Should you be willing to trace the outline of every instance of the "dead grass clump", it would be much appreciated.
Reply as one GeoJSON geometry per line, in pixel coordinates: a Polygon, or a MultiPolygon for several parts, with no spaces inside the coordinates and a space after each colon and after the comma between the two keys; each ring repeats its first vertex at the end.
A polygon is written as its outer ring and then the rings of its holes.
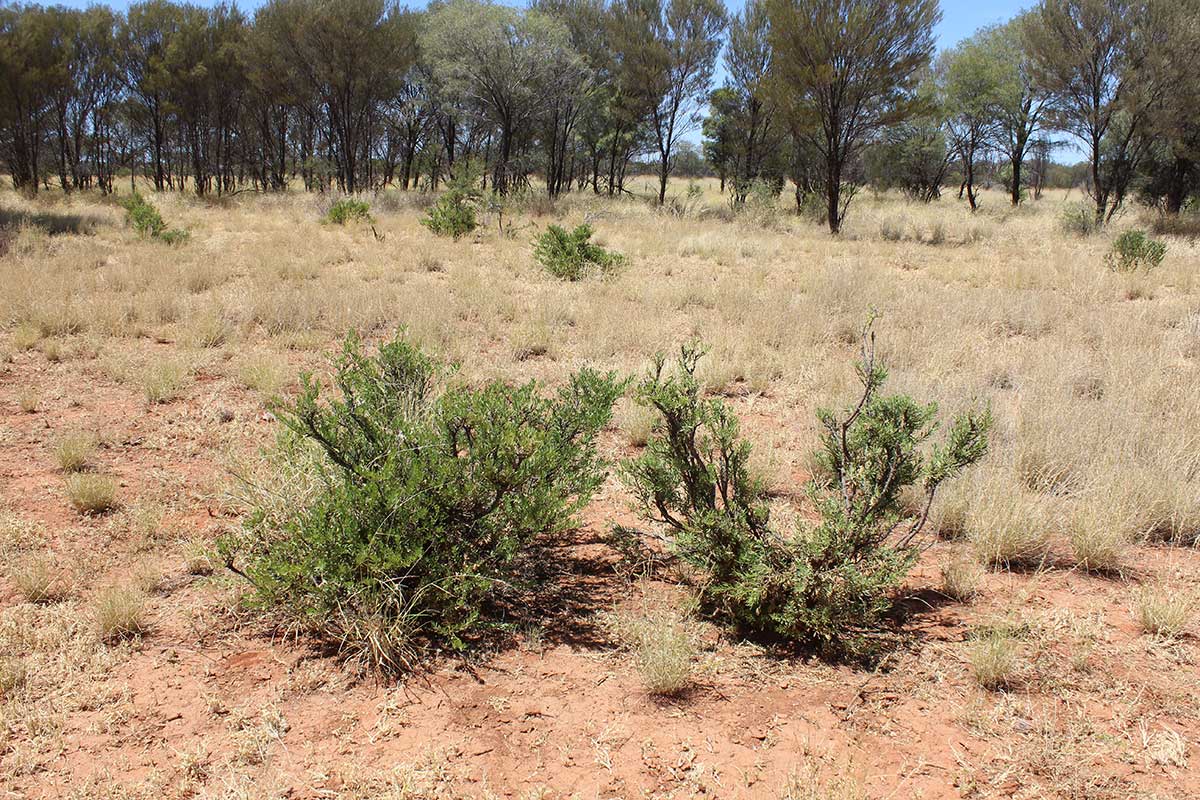
{"type": "Polygon", "coordinates": [[[0,702],[12,697],[24,686],[27,680],[27,668],[23,661],[14,657],[0,658],[0,702]]]}
{"type": "Polygon", "coordinates": [[[1103,505],[1095,500],[1078,504],[1067,517],[1067,533],[1075,564],[1084,570],[1102,573],[1115,573],[1121,570],[1130,541],[1129,526],[1125,521],[1114,516],[1112,507],[1103,505]]]}
{"type": "Polygon", "coordinates": [[[39,407],[40,399],[39,393],[33,387],[23,387],[17,391],[16,397],[18,405],[22,412],[27,413],[35,413],[39,407]]]}
{"type": "Polygon", "coordinates": [[[181,394],[189,375],[189,370],[182,364],[171,361],[157,361],[148,365],[138,374],[137,379],[143,390],[147,400],[151,405],[166,403],[176,398],[181,394]]]}
{"type": "Polygon", "coordinates": [[[982,563],[997,568],[1029,568],[1044,562],[1050,554],[1052,516],[1043,501],[1006,482],[997,481],[985,487],[970,509],[967,522],[967,536],[982,563]]]}
{"type": "Polygon", "coordinates": [[[618,405],[614,413],[614,420],[617,426],[629,444],[636,447],[642,447],[647,443],[653,431],[653,427],[657,420],[657,414],[654,410],[631,402],[625,401],[618,405]]]}
{"type": "Polygon", "coordinates": [[[652,609],[645,607],[636,613],[618,615],[612,621],[612,627],[623,644],[633,655],[644,685],[652,694],[667,695],[679,693],[692,684],[696,649],[687,628],[688,617],[673,607],[665,605],[652,609]]]}
{"type": "Polygon", "coordinates": [[[1006,630],[998,628],[986,631],[976,638],[971,647],[969,658],[976,681],[985,689],[1000,690],[1012,687],[1017,681],[1019,669],[1019,653],[1018,644],[1014,636],[1006,630]]]}
{"type": "Polygon", "coordinates": [[[98,443],[98,438],[95,433],[87,431],[73,431],[63,435],[54,445],[54,458],[61,471],[70,473],[81,471],[88,467],[95,453],[98,443]]]}
{"type": "Polygon", "coordinates": [[[238,369],[238,380],[244,386],[265,395],[276,395],[287,385],[290,379],[290,374],[285,365],[278,359],[265,355],[260,355],[247,360],[238,369]]]}
{"type": "Polygon", "coordinates": [[[1148,586],[1139,590],[1135,597],[1133,605],[1133,617],[1143,632],[1165,639],[1174,639],[1181,635],[1191,623],[1195,608],[1195,602],[1190,596],[1173,588],[1164,586],[1148,586]]]}
{"type": "Polygon", "coordinates": [[[985,576],[985,570],[974,555],[968,552],[960,552],[942,562],[940,570],[941,576],[941,593],[954,600],[965,603],[972,601],[979,594],[980,586],[985,576]]]}
{"type": "Polygon", "coordinates": [[[8,570],[8,579],[26,602],[37,604],[46,604],[60,601],[67,596],[67,583],[57,574],[52,559],[47,555],[42,554],[25,559],[8,570]]]}
{"type": "Polygon", "coordinates": [[[117,504],[117,481],[110,476],[90,473],[76,473],[67,476],[66,483],[67,497],[74,508],[82,514],[100,514],[114,509],[117,504]]]}
{"type": "Polygon", "coordinates": [[[145,608],[146,600],[144,593],[136,589],[114,586],[103,590],[95,600],[94,616],[97,633],[101,641],[114,641],[141,635],[146,632],[145,608]]]}

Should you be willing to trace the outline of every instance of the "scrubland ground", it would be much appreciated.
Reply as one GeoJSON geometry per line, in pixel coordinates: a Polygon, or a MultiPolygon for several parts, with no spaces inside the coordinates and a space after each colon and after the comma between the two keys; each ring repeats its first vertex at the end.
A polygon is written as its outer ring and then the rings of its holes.
{"type": "MultiPolygon", "coordinates": [[[[0,797],[119,798],[639,797],[804,798],[919,797],[1200,797],[1200,701],[1193,606],[1200,585],[1200,246],[1174,238],[1161,268],[1123,276],[1103,267],[1111,233],[1082,239],[1059,232],[1060,194],[1015,211],[996,193],[974,217],[949,197],[928,207],[862,194],[841,238],[787,214],[729,215],[712,185],[687,214],[658,213],[642,200],[579,196],[524,205],[460,242],[436,238],[419,224],[424,197],[391,192],[373,202],[374,226],[320,224],[325,199],[295,194],[206,204],[184,195],[151,196],[170,224],[192,231],[182,248],[143,240],[124,226],[122,209],[92,197],[23,199],[5,193],[0,280],[0,797]],[[261,469],[256,455],[276,434],[265,398],[292,390],[301,369],[321,370],[349,328],[377,341],[402,326],[423,346],[459,363],[466,378],[558,381],[583,363],[638,373],[653,353],[698,336],[711,346],[703,379],[736,407],[783,513],[800,506],[817,405],[842,404],[853,394],[857,332],[872,308],[894,388],[952,411],[987,401],[998,419],[991,454],[934,505],[937,537],[898,600],[897,623],[870,664],[839,664],[738,641],[701,618],[671,565],[631,561],[610,543],[613,523],[639,526],[624,489],[611,478],[570,540],[553,544],[552,591],[513,615],[510,636],[467,658],[445,658],[398,685],[359,675],[305,638],[284,635],[244,608],[245,585],[210,556],[215,537],[240,524],[236,477],[261,469]],[[592,223],[599,242],[630,257],[612,279],[562,283],[544,274],[530,256],[532,236],[554,220],[592,223]]],[[[635,453],[648,433],[645,415],[622,402],[604,448],[613,459],[635,453]]]]}

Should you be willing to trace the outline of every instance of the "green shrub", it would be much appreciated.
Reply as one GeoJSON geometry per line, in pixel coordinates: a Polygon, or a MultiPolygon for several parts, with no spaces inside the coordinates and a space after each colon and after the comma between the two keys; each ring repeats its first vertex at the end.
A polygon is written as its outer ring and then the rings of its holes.
{"type": "Polygon", "coordinates": [[[474,231],[478,224],[476,216],[476,207],[482,199],[474,172],[466,169],[458,177],[451,181],[448,187],[429,210],[421,223],[434,233],[441,236],[450,236],[456,240],[474,231]]]}
{"type": "Polygon", "coordinates": [[[121,202],[126,211],[126,222],[143,237],[158,238],[166,229],[166,224],[157,209],[135,190],[130,197],[121,202]]]}
{"type": "Polygon", "coordinates": [[[1095,208],[1086,203],[1074,203],[1064,208],[1060,216],[1060,228],[1066,233],[1084,237],[1089,236],[1096,232],[1100,226],[1096,218],[1095,208]]]}
{"type": "Polygon", "coordinates": [[[624,263],[624,257],[617,253],[608,251],[590,242],[593,232],[591,225],[583,224],[569,232],[559,226],[551,224],[537,239],[534,251],[535,258],[548,272],[556,277],[572,281],[579,280],[594,272],[606,275],[624,263]]]}
{"type": "Polygon", "coordinates": [[[181,245],[191,237],[188,231],[180,229],[168,229],[158,209],[135,190],[130,197],[122,200],[121,204],[126,210],[126,222],[144,238],[153,238],[170,245],[181,245]]]}
{"type": "Polygon", "coordinates": [[[280,444],[285,474],[298,463],[317,473],[295,481],[313,487],[304,501],[282,511],[269,496],[250,514],[244,541],[226,540],[222,546],[229,565],[241,555],[263,605],[278,608],[374,667],[405,668],[430,645],[464,648],[464,639],[484,618],[484,607],[500,587],[515,587],[528,572],[515,565],[538,536],[563,531],[605,477],[595,438],[610,420],[613,403],[625,386],[611,375],[582,369],[552,398],[543,397],[534,381],[515,388],[496,382],[477,389],[450,382],[448,372],[400,337],[368,356],[353,335],[334,364],[333,380],[341,397],[323,402],[317,382],[305,374],[298,399],[274,405],[284,429],[280,444]]]}
{"type": "Polygon", "coordinates": [[[184,244],[190,239],[190,234],[187,230],[179,229],[168,229],[163,231],[159,234],[158,239],[164,243],[169,245],[176,246],[184,244]]]}
{"type": "Polygon", "coordinates": [[[922,448],[936,428],[936,405],[921,405],[904,395],[880,396],[887,371],[875,361],[871,338],[857,370],[864,389],[857,405],[842,414],[821,410],[822,446],[814,458],[819,467],[807,490],[820,518],[786,537],[772,528],[764,484],[750,469],[751,444],[740,437],[737,419],[723,400],[703,397],[695,369],[704,352],[694,344],[683,348],[674,374],[667,374],[660,354],[650,375],[637,387],[636,400],[655,408],[661,417],[643,454],[623,464],[623,475],[649,518],[666,525],[674,553],[700,573],[701,595],[710,610],[752,632],[828,646],[850,645],[862,630],[877,624],[890,605],[890,594],[907,574],[917,556],[930,501],[941,484],[986,454],[990,413],[969,413],[954,420],[943,444],[922,448]],[[905,516],[898,495],[911,484],[921,484],[926,501],[917,515],[905,516]]]}
{"type": "Polygon", "coordinates": [[[365,222],[369,223],[373,221],[370,211],[370,205],[365,201],[347,197],[336,200],[325,214],[325,221],[332,224],[344,225],[351,222],[365,222]]]}
{"type": "Polygon", "coordinates": [[[1108,268],[1116,272],[1132,272],[1141,269],[1148,271],[1160,265],[1166,253],[1167,248],[1166,244],[1150,237],[1142,230],[1129,230],[1121,234],[1114,240],[1111,251],[1105,256],[1105,262],[1108,268]]]}

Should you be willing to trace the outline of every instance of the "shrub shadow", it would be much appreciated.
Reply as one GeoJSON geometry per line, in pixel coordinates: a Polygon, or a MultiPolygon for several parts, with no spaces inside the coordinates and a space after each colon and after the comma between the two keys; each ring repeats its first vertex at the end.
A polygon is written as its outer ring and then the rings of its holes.
{"type": "Polygon", "coordinates": [[[27,225],[39,228],[51,236],[66,234],[89,235],[95,232],[96,228],[106,222],[105,218],[92,214],[75,213],[69,212],[39,211],[34,212],[0,209],[0,228],[16,228],[23,225],[27,225]]]}

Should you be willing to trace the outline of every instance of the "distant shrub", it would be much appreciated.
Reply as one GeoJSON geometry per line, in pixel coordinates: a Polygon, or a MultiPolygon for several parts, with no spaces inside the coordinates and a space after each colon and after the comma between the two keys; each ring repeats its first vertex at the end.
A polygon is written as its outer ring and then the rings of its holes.
{"type": "Polygon", "coordinates": [[[475,174],[467,170],[452,181],[434,205],[430,207],[425,218],[421,220],[422,224],[435,234],[442,236],[449,236],[456,240],[474,231],[478,225],[476,213],[476,207],[483,197],[476,185],[475,174]]]}
{"type": "Polygon", "coordinates": [[[352,222],[373,222],[370,212],[370,204],[366,201],[348,197],[337,199],[326,212],[324,220],[328,223],[342,225],[352,222]]]}
{"type": "Polygon", "coordinates": [[[936,405],[919,405],[906,395],[880,396],[888,372],[875,361],[873,341],[867,334],[858,373],[864,389],[858,404],[843,414],[821,410],[822,446],[814,458],[819,469],[807,489],[821,519],[800,525],[794,536],[781,535],[771,525],[766,489],[751,467],[751,444],[740,437],[737,419],[724,401],[704,397],[695,370],[704,350],[692,345],[683,347],[675,371],[667,373],[662,355],[636,392],[637,401],[654,407],[661,417],[642,455],[625,463],[622,473],[648,517],[667,526],[673,551],[702,575],[701,597],[711,610],[750,631],[825,645],[853,644],[863,629],[875,626],[890,605],[890,595],[914,564],[926,513],[906,517],[900,505],[900,491],[911,484],[922,484],[928,505],[940,485],[986,454],[990,413],[968,414],[954,420],[945,442],[923,453],[921,447],[935,431],[936,405]]]}
{"type": "Polygon", "coordinates": [[[1105,256],[1105,262],[1108,268],[1116,272],[1132,272],[1140,270],[1148,271],[1160,265],[1167,251],[1167,244],[1149,237],[1143,230],[1130,230],[1122,233],[1114,240],[1111,251],[1105,256]]]}
{"type": "Polygon", "coordinates": [[[145,199],[139,192],[134,191],[130,197],[123,200],[122,204],[126,211],[126,219],[128,224],[143,237],[157,237],[166,230],[166,224],[156,207],[145,199]]]}
{"type": "Polygon", "coordinates": [[[621,255],[589,242],[594,232],[590,225],[583,224],[569,232],[559,226],[551,224],[535,243],[534,256],[547,271],[556,277],[572,281],[579,280],[593,273],[607,274],[623,264],[626,259],[621,255]]]}
{"type": "Polygon", "coordinates": [[[131,196],[120,201],[126,212],[126,222],[144,238],[153,238],[170,245],[179,245],[186,242],[191,234],[181,229],[168,229],[166,224],[157,208],[143,197],[139,192],[134,191],[131,196]]]}
{"type": "Polygon", "coordinates": [[[254,500],[244,539],[223,542],[227,563],[242,554],[249,561],[246,570],[263,605],[280,609],[316,633],[338,642],[345,653],[376,667],[405,669],[429,644],[462,648],[499,587],[520,584],[522,572],[513,565],[539,535],[558,532],[569,526],[605,476],[595,439],[610,421],[613,402],[624,388],[612,375],[582,369],[552,398],[543,397],[534,381],[514,388],[497,381],[477,389],[446,381],[447,371],[400,337],[381,347],[375,355],[365,355],[353,335],[334,364],[333,381],[341,396],[323,402],[318,383],[305,374],[298,398],[273,406],[286,432],[280,437],[281,470],[312,489],[299,503],[273,511],[273,492],[254,500]]]}
{"type": "Polygon", "coordinates": [[[1094,234],[1099,228],[1099,224],[1096,219],[1095,208],[1085,203],[1074,203],[1064,208],[1060,215],[1060,228],[1066,233],[1084,237],[1094,234]]]}

